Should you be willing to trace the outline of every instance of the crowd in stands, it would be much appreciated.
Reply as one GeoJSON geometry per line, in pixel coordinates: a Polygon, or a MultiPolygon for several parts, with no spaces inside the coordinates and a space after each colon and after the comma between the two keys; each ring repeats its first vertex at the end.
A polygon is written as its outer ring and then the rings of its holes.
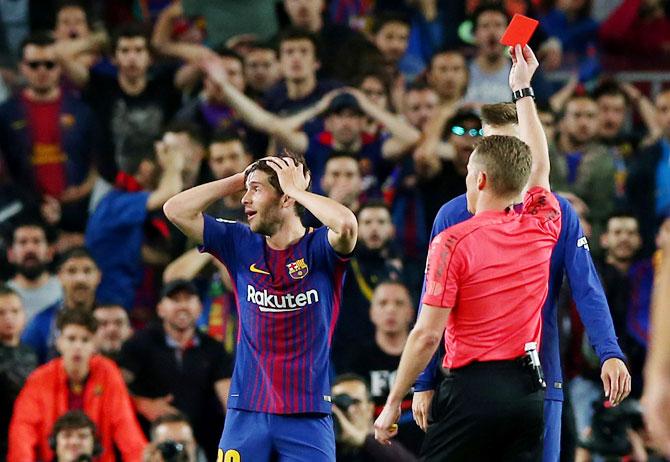
{"type": "MultiPolygon", "coordinates": [[[[312,173],[312,189],[350,208],[359,220],[359,239],[348,265],[339,319],[332,341],[333,395],[338,461],[417,461],[423,433],[412,420],[410,394],[404,404],[398,441],[389,447],[375,442],[372,424],[388,393],[418,307],[432,222],[441,205],[464,193],[467,159],[483,134],[482,119],[503,125],[515,117],[508,81],[511,58],[499,41],[514,12],[538,18],[539,27],[531,41],[541,63],[533,85],[550,148],[552,189],[565,197],[579,214],[585,238],[571,244],[592,253],[606,293],[615,329],[633,377],[632,403],[641,396],[653,282],[670,235],[670,53],[670,2],[662,0],[328,0],[13,0],[0,2],[0,417],[0,461],[73,461],[83,454],[101,461],[162,461],[171,453],[185,453],[190,461],[216,460],[234,361],[237,330],[235,295],[226,268],[212,256],[201,252],[164,217],[162,205],[181,190],[240,172],[255,160],[285,148],[303,154],[312,173]],[[617,70],[667,72],[656,87],[620,79],[617,70]]],[[[560,300],[564,394],[563,460],[589,460],[602,391],[599,361],[588,341],[567,284],[560,300]]],[[[215,203],[207,213],[223,220],[246,221],[240,195],[215,203]]],[[[623,433],[635,460],[655,460],[642,429],[623,433]]],[[[317,228],[321,223],[306,213],[303,224],[317,228]]]]}

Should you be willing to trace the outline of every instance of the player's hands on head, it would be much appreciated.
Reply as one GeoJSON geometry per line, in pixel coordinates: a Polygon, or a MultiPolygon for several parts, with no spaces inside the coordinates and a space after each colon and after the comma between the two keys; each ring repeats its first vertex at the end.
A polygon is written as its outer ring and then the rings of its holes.
{"type": "Polygon", "coordinates": [[[510,50],[512,61],[512,65],[509,76],[509,84],[512,91],[516,91],[530,86],[532,78],[539,65],[539,63],[531,48],[528,45],[522,46],[518,44],[510,50]]]}
{"type": "Polygon", "coordinates": [[[631,376],[624,362],[617,358],[610,358],[603,363],[601,371],[601,378],[604,387],[605,395],[613,406],[620,404],[630,393],[631,389],[631,376]]]}
{"type": "Polygon", "coordinates": [[[295,160],[289,157],[271,157],[266,159],[267,165],[274,170],[277,174],[280,186],[283,192],[290,196],[297,192],[305,191],[309,185],[310,177],[309,173],[305,174],[303,163],[296,163],[295,160]]]}
{"type": "Polygon", "coordinates": [[[417,425],[425,432],[428,427],[428,417],[431,405],[435,392],[434,390],[427,390],[425,391],[417,392],[415,391],[413,395],[412,406],[413,417],[417,425]]]}
{"type": "Polygon", "coordinates": [[[401,413],[401,409],[400,404],[393,404],[387,403],[378,417],[374,424],[375,434],[376,440],[383,444],[391,444],[390,439],[397,435],[398,431],[397,421],[399,420],[401,413]]]}

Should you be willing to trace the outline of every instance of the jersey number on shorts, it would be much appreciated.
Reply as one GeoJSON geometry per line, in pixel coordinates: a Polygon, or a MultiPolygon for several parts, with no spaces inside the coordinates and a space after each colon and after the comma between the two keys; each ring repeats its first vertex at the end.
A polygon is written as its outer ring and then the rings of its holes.
{"type": "Polygon", "coordinates": [[[218,452],[217,462],[241,462],[241,456],[237,450],[227,450],[224,455],[223,450],[219,449],[218,452]]]}

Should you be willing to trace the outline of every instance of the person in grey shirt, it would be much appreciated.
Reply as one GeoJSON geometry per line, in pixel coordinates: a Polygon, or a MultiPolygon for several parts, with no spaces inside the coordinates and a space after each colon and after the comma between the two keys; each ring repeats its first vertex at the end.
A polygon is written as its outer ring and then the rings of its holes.
{"type": "Polygon", "coordinates": [[[53,250],[48,240],[49,232],[47,226],[39,221],[27,218],[17,222],[8,238],[8,261],[14,266],[16,273],[6,284],[18,293],[23,301],[26,315],[26,322],[30,321],[35,315],[47,307],[52,305],[63,298],[62,288],[58,279],[48,271],[53,258],[53,250]]]}
{"type": "Polygon", "coordinates": [[[464,100],[469,103],[486,104],[508,101],[512,98],[508,82],[509,73],[511,68],[511,60],[505,55],[505,47],[499,42],[508,24],[508,18],[501,6],[485,5],[476,10],[473,21],[474,27],[474,34],[477,50],[474,58],[469,65],[469,83],[464,100]]]}

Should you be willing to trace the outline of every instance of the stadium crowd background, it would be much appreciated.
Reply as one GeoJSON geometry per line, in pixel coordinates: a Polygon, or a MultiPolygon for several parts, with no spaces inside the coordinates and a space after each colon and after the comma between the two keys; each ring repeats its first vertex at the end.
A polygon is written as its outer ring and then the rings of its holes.
{"type": "MultiPolygon", "coordinates": [[[[254,160],[284,147],[304,153],[313,175],[313,189],[351,208],[359,219],[359,242],[350,262],[332,352],[339,461],[416,460],[422,433],[411,420],[411,395],[407,400],[398,444],[383,448],[374,441],[372,422],[384,402],[416,312],[432,221],[440,206],[465,191],[466,163],[481,132],[481,106],[512,100],[508,83],[510,60],[499,40],[513,12],[538,18],[541,24],[531,43],[542,64],[533,84],[552,155],[552,188],[567,197],[580,215],[586,238],[574,243],[591,251],[602,278],[618,338],[633,376],[633,395],[615,416],[603,409],[598,359],[590,346],[567,287],[560,303],[565,391],[562,460],[589,460],[588,452],[629,451],[634,460],[654,460],[635,404],[642,391],[642,370],[648,338],[650,293],[663,246],[670,238],[670,2],[660,0],[509,0],[504,2],[427,0],[310,0],[54,1],[2,0],[0,6],[0,248],[0,459],[15,462],[51,459],[61,439],[50,438],[55,421],[68,411],[84,410],[96,425],[103,460],[161,460],[166,440],[175,440],[193,460],[215,460],[235,350],[237,312],[226,271],[210,255],[200,253],[162,216],[162,204],[180,190],[241,171],[254,160]],[[615,438],[603,442],[605,430],[617,427],[615,438]]],[[[229,220],[247,219],[237,199],[214,205],[211,214],[229,220]]],[[[509,120],[509,106],[487,106],[491,117],[509,120]]],[[[304,216],[305,223],[317,227],[314,217],[304,216]]]]}

